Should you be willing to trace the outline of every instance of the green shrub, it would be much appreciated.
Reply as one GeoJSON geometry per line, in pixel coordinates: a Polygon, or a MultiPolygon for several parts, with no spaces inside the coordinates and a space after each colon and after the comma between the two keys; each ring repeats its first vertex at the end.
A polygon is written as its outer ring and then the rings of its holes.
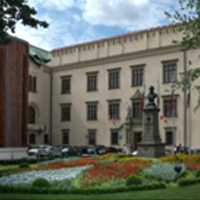
{"type": "Polygon", "coordinates": [[[193,178],[191,179],[182,179],[179,181],[179,185],[182,186],[186,186],[191,185],[197,183],[199,183],[200,182],[200,178],[193,178]]]}
{"type": "Polygon", "coordinates": [[[45,188],[49,188],[51,185],[48,180],[44,179],[46,178],[38,177],[40,178],[35,179],[32,184],[32,186],[36,187],[45,188]]]}
{"type": "Polygon", "coordinates": [[[126,186],[134,185],[138,185],[142,184],[142,181],[140,177],[135,175],[128,177],[126,181],[126,186]]]}
{"type": "Polygon", "coordinates": [[[28,168],[29,166],[29,164],[25,162],[23,164],[22,162],[19,166],[19,168],[28,168]]]}
{"type": "Polygon", "coordinates": [[[200,177],[200,167],[196,172],[196,177],[200,177]]]}

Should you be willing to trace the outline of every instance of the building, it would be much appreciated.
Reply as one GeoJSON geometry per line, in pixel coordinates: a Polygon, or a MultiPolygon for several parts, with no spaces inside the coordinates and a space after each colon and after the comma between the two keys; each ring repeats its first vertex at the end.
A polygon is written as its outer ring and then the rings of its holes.
{"type": "MultiPolygon", "coordinates": [[[[198,120],[200,116],[200,111],[192,112],[190,121],[190,110],[187,104],[187,93],[180,90],[175,91],[174,96],[174,118],[171,108],[171,89],[172,81],[180,80],[179,73],[191,68],[195,68],[199,66],[199,50],[180,51],[180,45],[172,44],[172,40],[180,40],[183,36],[178,30],[178,26],[169,25],[131,33],[61,48],[55,49],[50,52],[41,49],[30,45],[29,74],[29,104],[28,137],[27,141],[29,145],[48,143],[55,145],[91,145],[96,144],[110,146],[121,147],[125,144],[130,144],[135,150],[142,136],[142,117],[141,100],[144,91],[146,97],[150,85],[154,85],[156,93],[159,84],[159,95],[160,121],[159,128],[162,141],[166,143],[167,148],[171,148],[179,143],[185,146],[200,147],[200,124],[198,120]],[[187,64],[189,60],[192,61],[192,65],[187,64]],[[129,112],[131,118],[126,118],[129,112]],[[145,83],[146,88],[144,90],[143,83],[145,83]]],[[[191,91],[191,103],[193,109],[196,105],[199,95],[199,87],[197,87],[191,91]]],[[[200,82],[196,82],[197,86],[200,82]]]]}
{"type": "Polygon", "coordinates": [[[28,106],[28,72],[29,48],[29,44],[25,41],[10,37],[11,41],[7,46],[0,47],[0,100],[1,98],[0,105],[0,147],[14,147],[27,146],[27,130],[28,114],[27,110],[28,106]]]}

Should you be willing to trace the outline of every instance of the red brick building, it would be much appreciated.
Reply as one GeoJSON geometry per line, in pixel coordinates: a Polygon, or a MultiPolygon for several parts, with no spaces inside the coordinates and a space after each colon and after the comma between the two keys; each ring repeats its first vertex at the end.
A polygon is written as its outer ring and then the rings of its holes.
{"type": "Polygon", "coordinates": [[[14,38],[11,37],[11,41],[8,45],[0,47],[0,147],[18,147],[27,145],[27,135],[28,113],[28,79],[29,57],[29,44],[25,41],[14,38]]]}

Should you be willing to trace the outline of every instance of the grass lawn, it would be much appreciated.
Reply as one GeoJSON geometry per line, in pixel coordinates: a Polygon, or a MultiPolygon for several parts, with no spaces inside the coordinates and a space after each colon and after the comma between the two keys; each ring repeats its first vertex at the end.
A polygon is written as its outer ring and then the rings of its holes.
{"type": "Polygon", "coordinates": [[[160,199],[165,200],[163,199],[170,200],[175,199],[179,200],[186,199],[200,199],[200,184],[197,184],[185,187],[180,187],[165,189],[158,190],[144,191],[140,191],[121,193],[110,194],[92,195],[54,195],[48,194],[44,195],[28,194],[0,194],[0,199],[5,200],[11,199],[20,200],[26,200],[24,199],[31,200],[49,200],[54,199],[58,200],[75,199],[80,200],[78,199],[85,200],[103,200],[110,199],[108,200],[133,199],[131,200],[138,199],[143,199],[147,200],[149,199],[158,200],[160,199]]]}

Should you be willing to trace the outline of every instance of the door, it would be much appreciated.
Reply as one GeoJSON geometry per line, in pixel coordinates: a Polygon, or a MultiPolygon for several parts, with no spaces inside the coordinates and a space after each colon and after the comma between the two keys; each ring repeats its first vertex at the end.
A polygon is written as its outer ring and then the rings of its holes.
{"type": "Polygon", "coordinates": [[[136,150],[138,146],[138,142],[139,144],[141,142],[142,134],[141,132],[136,132],[134,135],[134,150],[136,150]]]}

